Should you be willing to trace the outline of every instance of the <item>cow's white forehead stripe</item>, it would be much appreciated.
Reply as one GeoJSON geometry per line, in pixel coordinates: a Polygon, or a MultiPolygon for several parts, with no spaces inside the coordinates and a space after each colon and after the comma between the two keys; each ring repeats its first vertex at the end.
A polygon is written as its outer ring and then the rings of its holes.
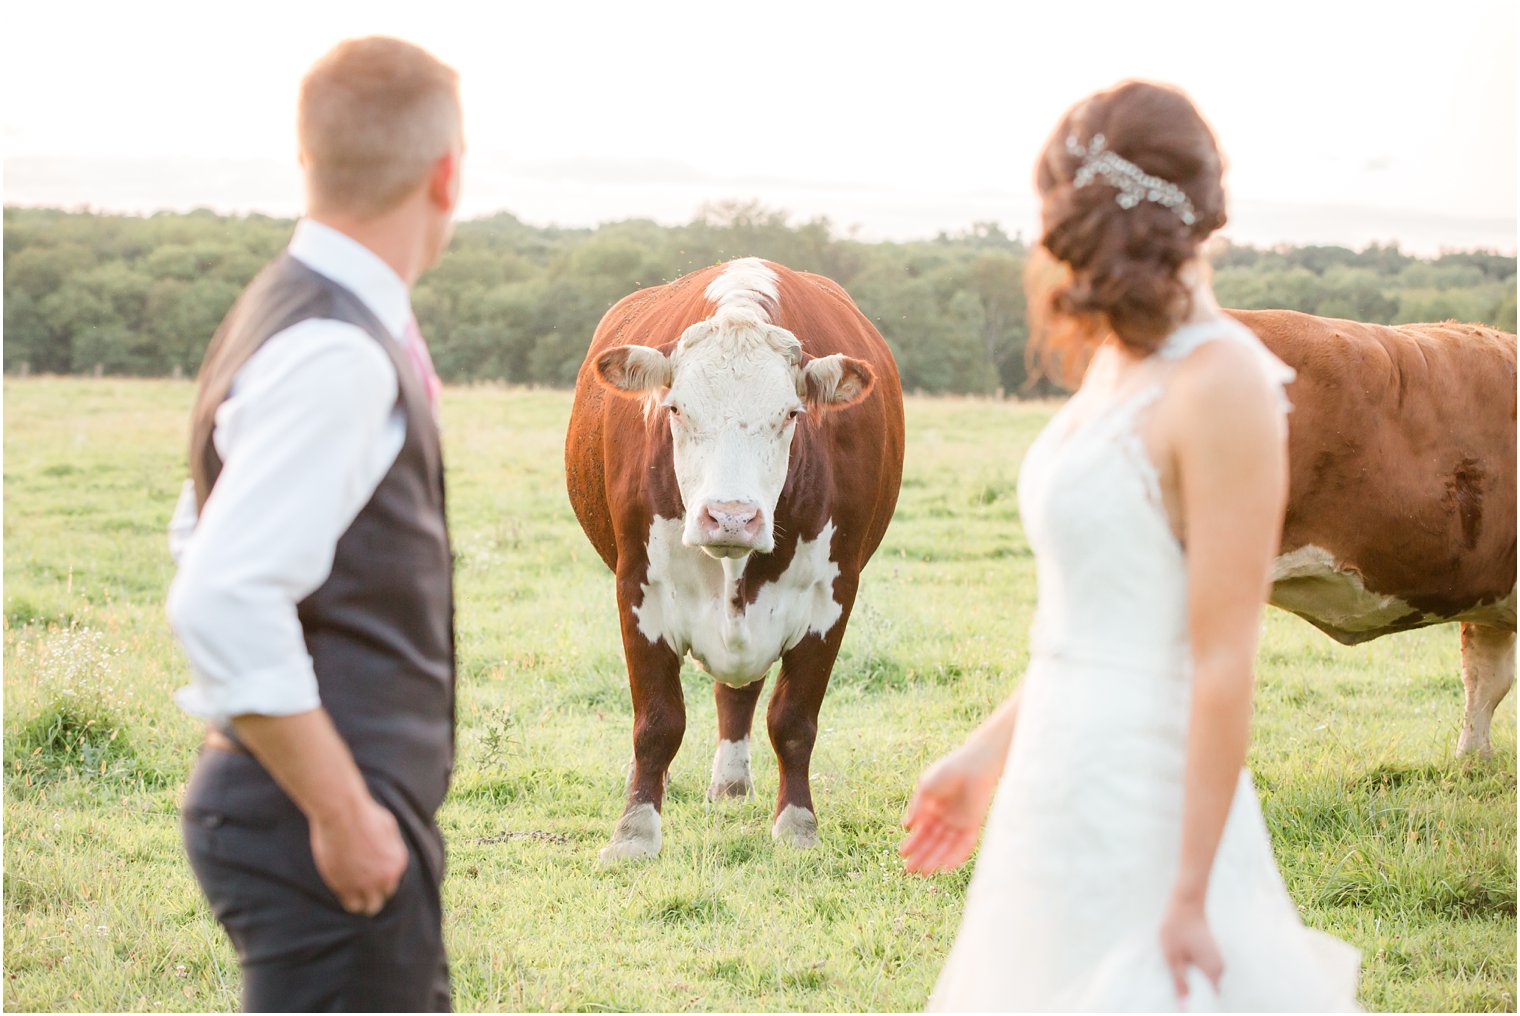
{"type": "Polygon", "coordinates": [[[775,271],[758,258],[748,257],[730,261],[705,289],[706,298],[717,305],[713,318],[756,315],[764,322],[774,323],[771,314],[779,304],[778,276],[775,271]]]}

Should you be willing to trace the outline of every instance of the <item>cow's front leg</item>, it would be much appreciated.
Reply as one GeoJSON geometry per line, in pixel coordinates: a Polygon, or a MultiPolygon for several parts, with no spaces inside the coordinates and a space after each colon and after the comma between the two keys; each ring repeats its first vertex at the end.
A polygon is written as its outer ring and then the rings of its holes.
{"type": "Polygon", "coordinates": [[[680,658],[663,640],[650,641],[639,630],[632,611],[625,602],[620,583],[619,606],[634,715],[634,757],[625,809],[614,830],[611,841],[598,855],[604,864],[658,855],[662,845],[661,812],[668,768],[680,745],[685,729],[684,702],[679,678],[680,658]]]}
{"type": "Polygon", "coordinates": [[[778,761],[780,784],[772,834],[778,842],[803,848],[818,844],[818,825],[810,790],[810,761],[817,734],[819,711],[839,648],[851,604],[846,600],[844,612],[831,630],[822,637],[810,634],[782,657],[782,665],[768,709],[767,726],[778,761]]]}
{"type": "Polygon", "coordinates": [[[719,739],[713,762],[708,796],[711,801],[729,798],[750,799],[754,795],[750,758],[750,736],[755,708],[764,683],[764,678],[738,688],[715,682],[715,694],[719,739]]]}
{"type": "Polygon", "coordinates": [[[1516,638],[1515,632],[1484,625],[1462,623],[1461,628],[1461,666],[1465,692],[1465,713],[1459,737],[1458,755],[1473,753],[1491,755],[1490,727],[1494,711],[1514,683],[1516,638]]]}

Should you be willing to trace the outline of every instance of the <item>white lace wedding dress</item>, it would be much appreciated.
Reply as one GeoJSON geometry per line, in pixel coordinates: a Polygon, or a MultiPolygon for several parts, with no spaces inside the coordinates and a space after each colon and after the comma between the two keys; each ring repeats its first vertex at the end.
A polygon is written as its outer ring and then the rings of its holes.
{"type": "MultiPolygon", "coordinates": [[[[1022,465],[1018,487],[1023,521],[1038,564],[1038,598],[1031,657],[1007,765],[988,818],[958,937],[929,1002],[936,1010],[1176,1010],[1178,1001],[1159,949],[1158,932],[1178,861],[1190,684],[1184,553],[1164,516],[1156,474],[1140,438],[1140,424],[1182,358],[1208,340],[1246,342],[1260,354],[1264,372],[1285,385],[1294,375],[1245,328],[1232,321],[1183,325],[1145,365],[1152,382],[1130,395],[1097,406],[1079,392],[1038,437],[1022,465]]],[[[1279,875],[1250,775],[1243,770],[1212,872],[1205,909],[1226,967],[1217,995],[1196,970],[1190,981],[1189,1010],[1354,1010],[1359,953],[1344,942],[1304,927],[1279,875]]]]}

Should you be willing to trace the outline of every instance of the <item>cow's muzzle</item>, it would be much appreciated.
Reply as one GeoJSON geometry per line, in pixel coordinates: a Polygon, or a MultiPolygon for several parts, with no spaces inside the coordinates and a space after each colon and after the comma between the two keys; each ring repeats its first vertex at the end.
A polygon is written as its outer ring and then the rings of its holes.
{"type": "Polygon", "coordinates": [[[694,544],[716,557],[738,557],[760,548],[764,526],[764,514],[754,502],[724,501],[706,503],[698,512],[694,544]]]}

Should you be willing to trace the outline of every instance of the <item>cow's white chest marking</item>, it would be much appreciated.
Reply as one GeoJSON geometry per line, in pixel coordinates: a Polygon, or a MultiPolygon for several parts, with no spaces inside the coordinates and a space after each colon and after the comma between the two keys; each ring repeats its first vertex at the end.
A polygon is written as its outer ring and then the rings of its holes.
{"type": "Polygon", "coordinates": [[[763,677],[774,662],[809,634],[825,635],[839,620],[843,608],[833,597],[833,585],[841,569],[829,558],[834,527],[830,520],[815,540],[800,540],[790,564],[779,578],[762,586],[753,603],[739,603],[735,589],[748,559],[717,561],[701,550],[684,546],[681,541],[683,520],[656,516],[650,528],[647,546],[648,570],[642,589],[642,603],[633,609],[639,631],[652,642],[664,639],[680,656],[689,653],[714,679],[738,688],[763,677]]]}

